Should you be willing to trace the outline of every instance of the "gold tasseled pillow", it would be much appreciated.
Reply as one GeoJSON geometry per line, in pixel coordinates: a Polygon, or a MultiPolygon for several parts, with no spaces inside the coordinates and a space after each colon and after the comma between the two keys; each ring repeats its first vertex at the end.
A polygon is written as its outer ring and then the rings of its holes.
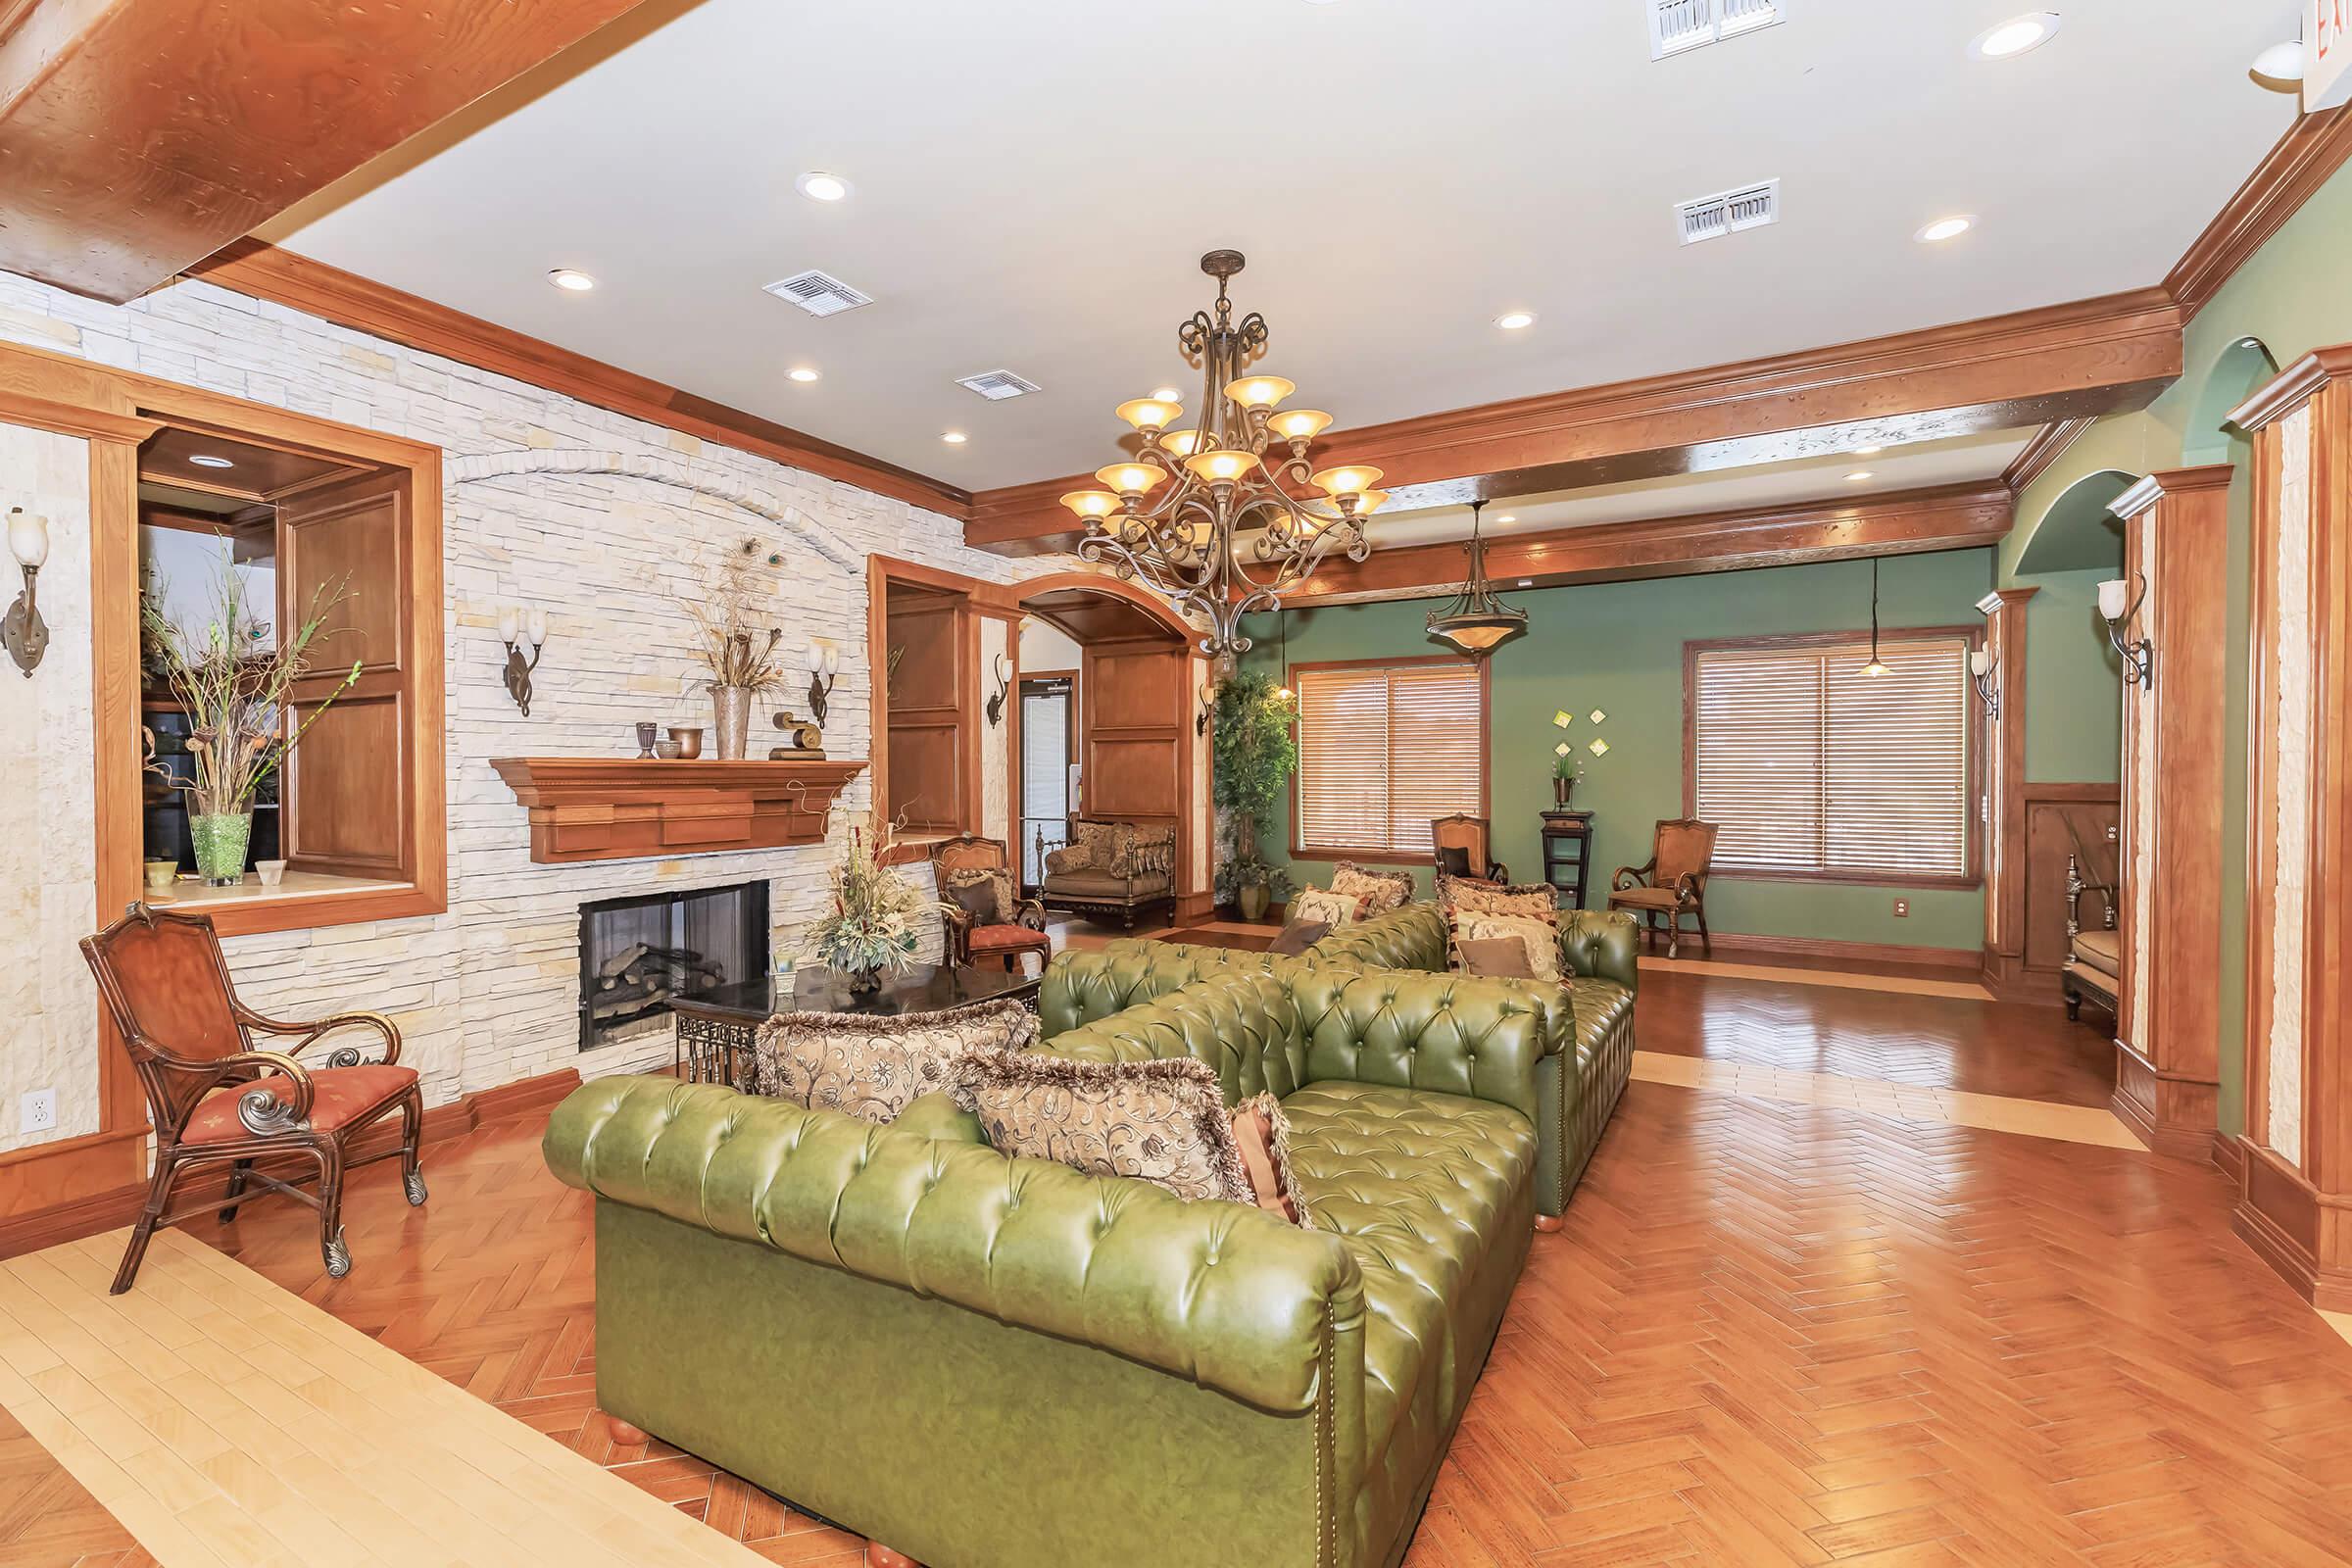
{"type": "Polygon", "coordinates": [[[1016,1002],[989,1001],[951,1010],[887,1017],[822,1012],[792,1012],[773,1015],[756,1034],[754,1053],[755,1081],[760,1094],[814,1108],[835,1110],[879,1124],[891,1123],[915,1099],[926,1093],[953,1091],[957,1063],[975,1051],[1023,1050],[1038,1037],[1039,1020],[1016,1002]]]}
{"type": "Polygon", "coordinates": [[[1332,892],[1354,895],[1362,901],[1358,918],[1367,919],[1398,907],[1413,898],[1415,891],[1414,878],[1407,872],[1373,871],[1344,860],[1334,864],[1332,892]]]}
{"type": "Polygon", "coordinates": [[[1132,1177],[1153,1183],[1183,1199],[1257,1203],[1257,1197],[1240,1152],[1215,1071],[1204,1062],[1185,1056],[1119,1063],[1080,1062],[1018,1050],[976,1052],[958,1061],[954,1094],[958,1103],[976,1113],[989,1144],[1003,1153],[1062,1163],[1093,1175],[1132,1177]]]}

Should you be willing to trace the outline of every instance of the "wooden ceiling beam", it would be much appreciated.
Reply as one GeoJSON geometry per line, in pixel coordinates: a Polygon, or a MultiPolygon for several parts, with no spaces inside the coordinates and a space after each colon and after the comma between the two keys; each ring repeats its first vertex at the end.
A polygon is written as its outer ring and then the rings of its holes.
{"type": "MultiPolygon", "coordinates": [[[[1489,533],[1486,548],[1489,575],[1500,590],[1698,574],[1831,560],[1995,546],[2013,523],[2013,494],[1995,482],[1919,489],[1852,503],[1824,503],[1561,528],[1520,535],[1489,533]]],[[[1284,595],[1287,609],[1452,594],[1464,580],[1466,544],[1451,542],[1376,550],[1364,563],[1327,562],[1309,580],[1284,595]]]]}
{"type": "MultiPolygon", "coordinates": [[[[2150,289],[1818,350],[1501,403],[1343,432],[1318,443],[1317,463],[1359,461],[1381,466],[1396,511],[1829,456],[1864,443],[1886,446],[2075,419],[2146,406],[2181,369],[2181,313],[2162,290],[2150,289]]],[[[1082,475],[976,494],[965,539],[972,545],[1015,556],[1073,548],[1081,534],[1057,496],[1095,483],[1082,475]]]]}
{"type": "Polygon", "coordinates": [[[0,0],[0,268],[117,304],[136,297],[359,166],[564,50],[636,6],[640,0],[443,0],[439,5],[351,5],[342,0],[275,0],[266,5],[206,0],[0,0]]]}

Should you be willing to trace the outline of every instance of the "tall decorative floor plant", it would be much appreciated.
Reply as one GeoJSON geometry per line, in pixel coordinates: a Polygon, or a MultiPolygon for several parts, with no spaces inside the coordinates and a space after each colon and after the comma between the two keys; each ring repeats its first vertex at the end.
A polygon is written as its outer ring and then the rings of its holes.
{"type": "Polygon", "coordinates": [[[1295,697],[1262,672],[1239,672],[1218,687],[1214,706],[1212,801],[1231,820],[1234,854],[1218,864],[1214,891],[1219,902],[1235,905],[1248,920],[1262,917],[1272,897],[1288,897],[1294,886],[1287,873],[1264,860],[1258,848],[1263,818],[1283,791],[1298,762],[1293,727],[1297,714],[1295,697]]]}
{"type": "MultiPolygon", "coordinates": [[[[343,582],[319,587],[300,624],[270,648],[263,648],[271,627],[246,605],[244,580],[232,567],[221,570],[212,613],[199,630],[184,628],[164,612],[160,588],[142,597],[143,661],[162,680],[188,716],[192,779],[175,782],[184,792],[198,873],[212,886],[234,886],[242,881],[256,792],[279,768],[330,705],[358,679],[363,664],[357,660],[333,690],[312,703],[310,715],[292,724],[291,691],[310,670],[327,614],[345,597],[343,582]]],[[[149,767],[155,767],[149,736],[149,767]]]]}

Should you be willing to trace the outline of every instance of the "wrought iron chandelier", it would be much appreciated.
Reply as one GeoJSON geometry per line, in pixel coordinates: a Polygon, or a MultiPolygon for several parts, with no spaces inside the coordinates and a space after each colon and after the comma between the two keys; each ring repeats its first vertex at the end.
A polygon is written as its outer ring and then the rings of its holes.
{"type": "Polygon", "coordinates": [[[1485,500],[1473,503],[1473,533],[1468,545],[1468,569],[1464,587],[1445,610],[1430,613],[1426,623],[1430,634],[1449,642],[1475,659],[1491,653],[1498,644],[1525,628],[1529,619],[1528,611],[1507,605],[1494,592],[1486,572],[1481,520],[1485,500]]]}
{"type": "Polygon", "coordinates": [[[1314,470],[1305,453],[1333,417],[1322,410],[1278,408],[1297,388],[1286,378],[1248,372],[1269,339],[1267,323],[1254,312],[1235,321],[1226,284],[1246,264],[1240,252],[1219,249],[1201,257],[1201,270],[1219,280],[1214,312],[1198,312],[1178,330],[1179,347],[1201,373],[1200,412],[1193,428],[1173,428],[1185,416],[1181,401],[1157,396],[1130,400],[1114,411],[1143,437],[1138,458],[1097,470],[1102,487],[1063,495],[1059,501],[1087,523],[1077,554],[1162,593],[1179,613],[1199,612],[1210,626],[1199,646],[1214,662],[1214,681],[1228,677],[1252,641],[1238,631],[1244,614],[1281,609],[1281,595],[1303,581],[1335,551],[1360,563],[1370,552],[1360,521],[1386,502],[1379,468],[1351,464],[1314,470]]]}

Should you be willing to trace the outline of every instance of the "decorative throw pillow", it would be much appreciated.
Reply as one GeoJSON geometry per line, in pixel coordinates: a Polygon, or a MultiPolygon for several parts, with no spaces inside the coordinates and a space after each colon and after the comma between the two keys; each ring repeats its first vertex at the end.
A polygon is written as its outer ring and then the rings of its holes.
{"type": "Polygon", "coordinates": [[[1357,918],[1368,919],[1400,906],[1414,897],[1415,885],[1412,875],[1405,872],[1370,871],[1344,860],[1335,864],[1332,885],[1332,892],[1356,896],[1363,902],[1357,918]]]}
{"type": "Polygon", "coordinates": [[[1037,1038],[1039,1020],[1015,1002],[992,1001],[944,1011],[886,1016],[817,1012],[779,1012],[760,1028],[755,1041],[755,1081],[760,1094],[815,1108],[837,1110],[870,1122],[887,1125],[920,1095],[953,1089],[956,1064],[975,1051],[1022,1051],[1037,1038]]]}
{"type": "Polygon", "coordinates": [[[1330,924],[1306,921],[1294,918],[1282,929],[1267,951],[1276,955],[1291,956],[1302,955],[1331,930],[1330,924]]]}
{"type": "Polygon", "coordinates": [[[1288,915],[1293,922],[1319,923],[1335,930],[1354,922],[1361,912],[1361,901],[1359,897],[1308,886],[1294,896],[1288,905],[1288,915]]]}
{"type": "Polygon", "coordinates": [[[969,868],[948,872],[947,885],[942,891],[946,900],[955,904],[977,925],[1007,923],[1012,917],[1013,899],[1008,873],[997,868],[969,868]]]}
{"type": "Polygon", "coordinates": [[[1314,1228],[1297,1184],[1287,1141],[1288,1126],[1275,1096],[1264,1092],[1234,1106],[1229,1114],[1236,1145],[1258,1205],[1304,1229],[1314,1228]]]}
{"type": "Polygon", "coordinates": [[[1132,875],[1135,830],[1131,824],[1078,820],[1072,823],[1073,847],[1083,851],[1090,868],[1099,869],[1114,876],[1127,877],[1132,875]]]}
{"type": "Polygon", "coordinates": [[[1526,944],[1515,936],[1463,939],[1457,942],[1456,947],[1464,973],[1479,977],[1534,979],[1535,975],[1526,944]]]}
{"type": "Polygon", "coordinates": [[[1440,846],[1437,851],[1438,869],[1441,876],[1468,877],[1473,875],[1468,849],[1457,846],[1440,846]]]}
{"type": "Polygon", "coordinates": [[[1556,917],[1559,890],[1547,883],[1506,886],[1469,879],[1446,877],[1440,882],[1440,901],[1449,915],[1458,916],[1467,912],[1527,915],[1556,917]]]}
{"type": "Polygon", "coordinates": [[[1463,945],[1497,938],[1516,940],[1523,948],[1532,978],[1553,982],[1560,978],[1557,927],[1551,919],[1531,915],[1468,913],[1459,916],[1456,927],[1456,943],[1463,945]]]}
{"type": "Polygon", "coordinates": [[[1133,1177],[1150,1181],[1188,1200],[1256,1201],[1214,1069],[1191,1056],[1119,1063],[1087,1063],[1018,1050],[974,1052],[958,1061],[954,1096],[975,1113],[991,1146],[1006,1154],[1055,1161],[1095,1175],[1133,1177]]]}

